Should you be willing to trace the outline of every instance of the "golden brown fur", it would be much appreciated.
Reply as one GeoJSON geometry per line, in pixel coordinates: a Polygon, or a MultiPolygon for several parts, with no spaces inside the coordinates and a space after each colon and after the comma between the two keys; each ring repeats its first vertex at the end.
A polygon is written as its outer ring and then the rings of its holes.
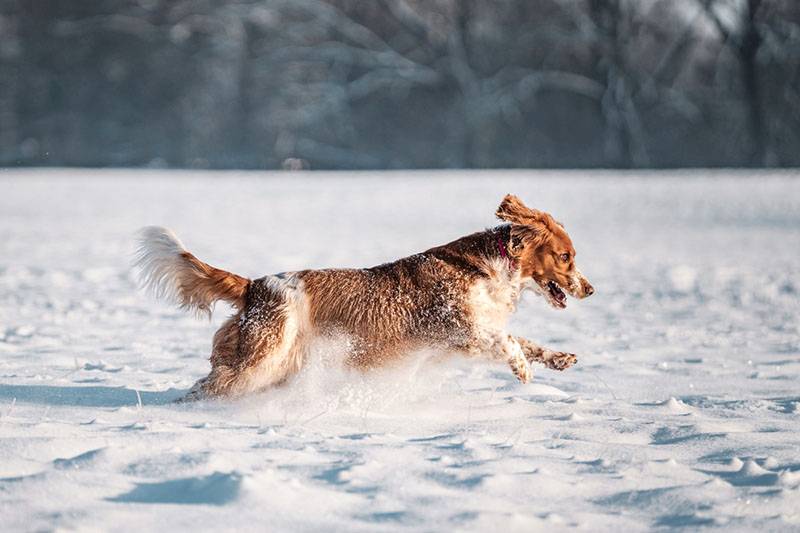
{"type": "Polygon", "coordinates": [[[229,301],[233,306],[241,308],[244,304],[244,300],[250,281],[238,275],[213,267],[202,262],[189,252],[184,252],[180,255],[191,267],[181,274],[179,281],[179,291],[182,309],[196,308],[205,313],[211,313],[213,303],[218,300],[229,301]]]}
{"type": "Polygon", "coordinates": [[[158,229],[147,229],[138,260],[146,282],[160,294],[170,295],[181,306],[209,312],[216,299],[231,302],[238,311],[215,334],[211,358],[212,372],[192,389],[189,398],[243,394],[278,384],[300,371],[312,339],[343,334],[351,341],[347,362],[360,369],[384,365],[419,347],[435,347],[506,362],[523,383],[531,379],[530,363],[537,362],[561,371],[576,362],[575,355],[550,350],[506,333],[505,325],[523,289],[532,288],[546,297],[553,307],[562,308],[567,304],[562,288],[579,299],[592,294],[594,290],[574,265],[575,250],[563,226],[546,213],[527,208],[516,196],[507,195],[495,214],[508,223],[399,260],[371,268],[310,270],[280,274],[251,281],[202,263],[183,248],[171,232],[158,229]]]}

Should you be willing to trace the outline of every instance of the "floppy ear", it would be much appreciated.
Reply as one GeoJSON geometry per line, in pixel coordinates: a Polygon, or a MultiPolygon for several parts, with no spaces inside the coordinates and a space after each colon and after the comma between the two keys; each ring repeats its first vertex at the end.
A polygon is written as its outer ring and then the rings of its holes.
{"type": "Polygon", "coordinates": [[[529,208],[517,197],[511,194],[507,194],[502,201],[495,214],[499,218],[513,224],[522,225],[528,225],[532,224],[538,220],[541,214],[540,212],[529,208]]]}

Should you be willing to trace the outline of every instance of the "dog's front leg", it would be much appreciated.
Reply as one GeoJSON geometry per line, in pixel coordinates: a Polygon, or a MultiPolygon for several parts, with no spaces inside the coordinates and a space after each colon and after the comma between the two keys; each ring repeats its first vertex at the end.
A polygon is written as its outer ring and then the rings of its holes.
{"type": "Polygon", "coordinates": [[[523,383],[527,383],[532,379],[533,375],[532,371],[521,346],[514,337],[503,332],[481,332],[474,336],[468,348],[469,352],[491,357],[494,360],[503,361],[507,363],[516,377],[523,383]]]}
{"type": "Polygon", "coordinates": [[[526,339],[521,337],[516,337],[515,339],[521,348],[527,361],[531,363],[536,362],[542,363],[549,368],[562,371],[568,368],[577,362],[577,357],[571,353],[554,351],[546,348],[541,347],[526,339]]]}

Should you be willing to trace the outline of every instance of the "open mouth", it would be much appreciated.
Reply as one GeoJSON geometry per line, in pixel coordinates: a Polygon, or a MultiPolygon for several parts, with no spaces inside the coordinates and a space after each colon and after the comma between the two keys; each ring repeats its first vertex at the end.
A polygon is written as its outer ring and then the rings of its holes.
{"type": "Polygon", "coordinates": [[[562,289],[553,281],[548,281],[547,286],[551,302],[555,306],[561,308],[565,308],[567,299],[566,295],[562,289]]]}

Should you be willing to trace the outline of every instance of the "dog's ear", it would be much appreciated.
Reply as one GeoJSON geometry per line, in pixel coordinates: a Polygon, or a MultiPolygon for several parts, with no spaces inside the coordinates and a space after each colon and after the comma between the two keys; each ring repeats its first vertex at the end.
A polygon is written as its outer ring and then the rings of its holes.
{"type": "Polygon", "coordinates": [[[529,208],[517,197],[511,194],[507,194],[502,201],[495,214],[499,219],[504,220],[513,224],[522,225],[530,225],[540,219],[541,212],[529,208]]]}
{"type": "Polygon", "coordinates": [[[551,241],[554,233],[561,225],[547,213],[527,207],[518,197],[508,194],[504,198],[496,212],[497,217],[512,224],[511,233],[511,250],[517,252],[527,246],[537,248],[551,241]]]}

